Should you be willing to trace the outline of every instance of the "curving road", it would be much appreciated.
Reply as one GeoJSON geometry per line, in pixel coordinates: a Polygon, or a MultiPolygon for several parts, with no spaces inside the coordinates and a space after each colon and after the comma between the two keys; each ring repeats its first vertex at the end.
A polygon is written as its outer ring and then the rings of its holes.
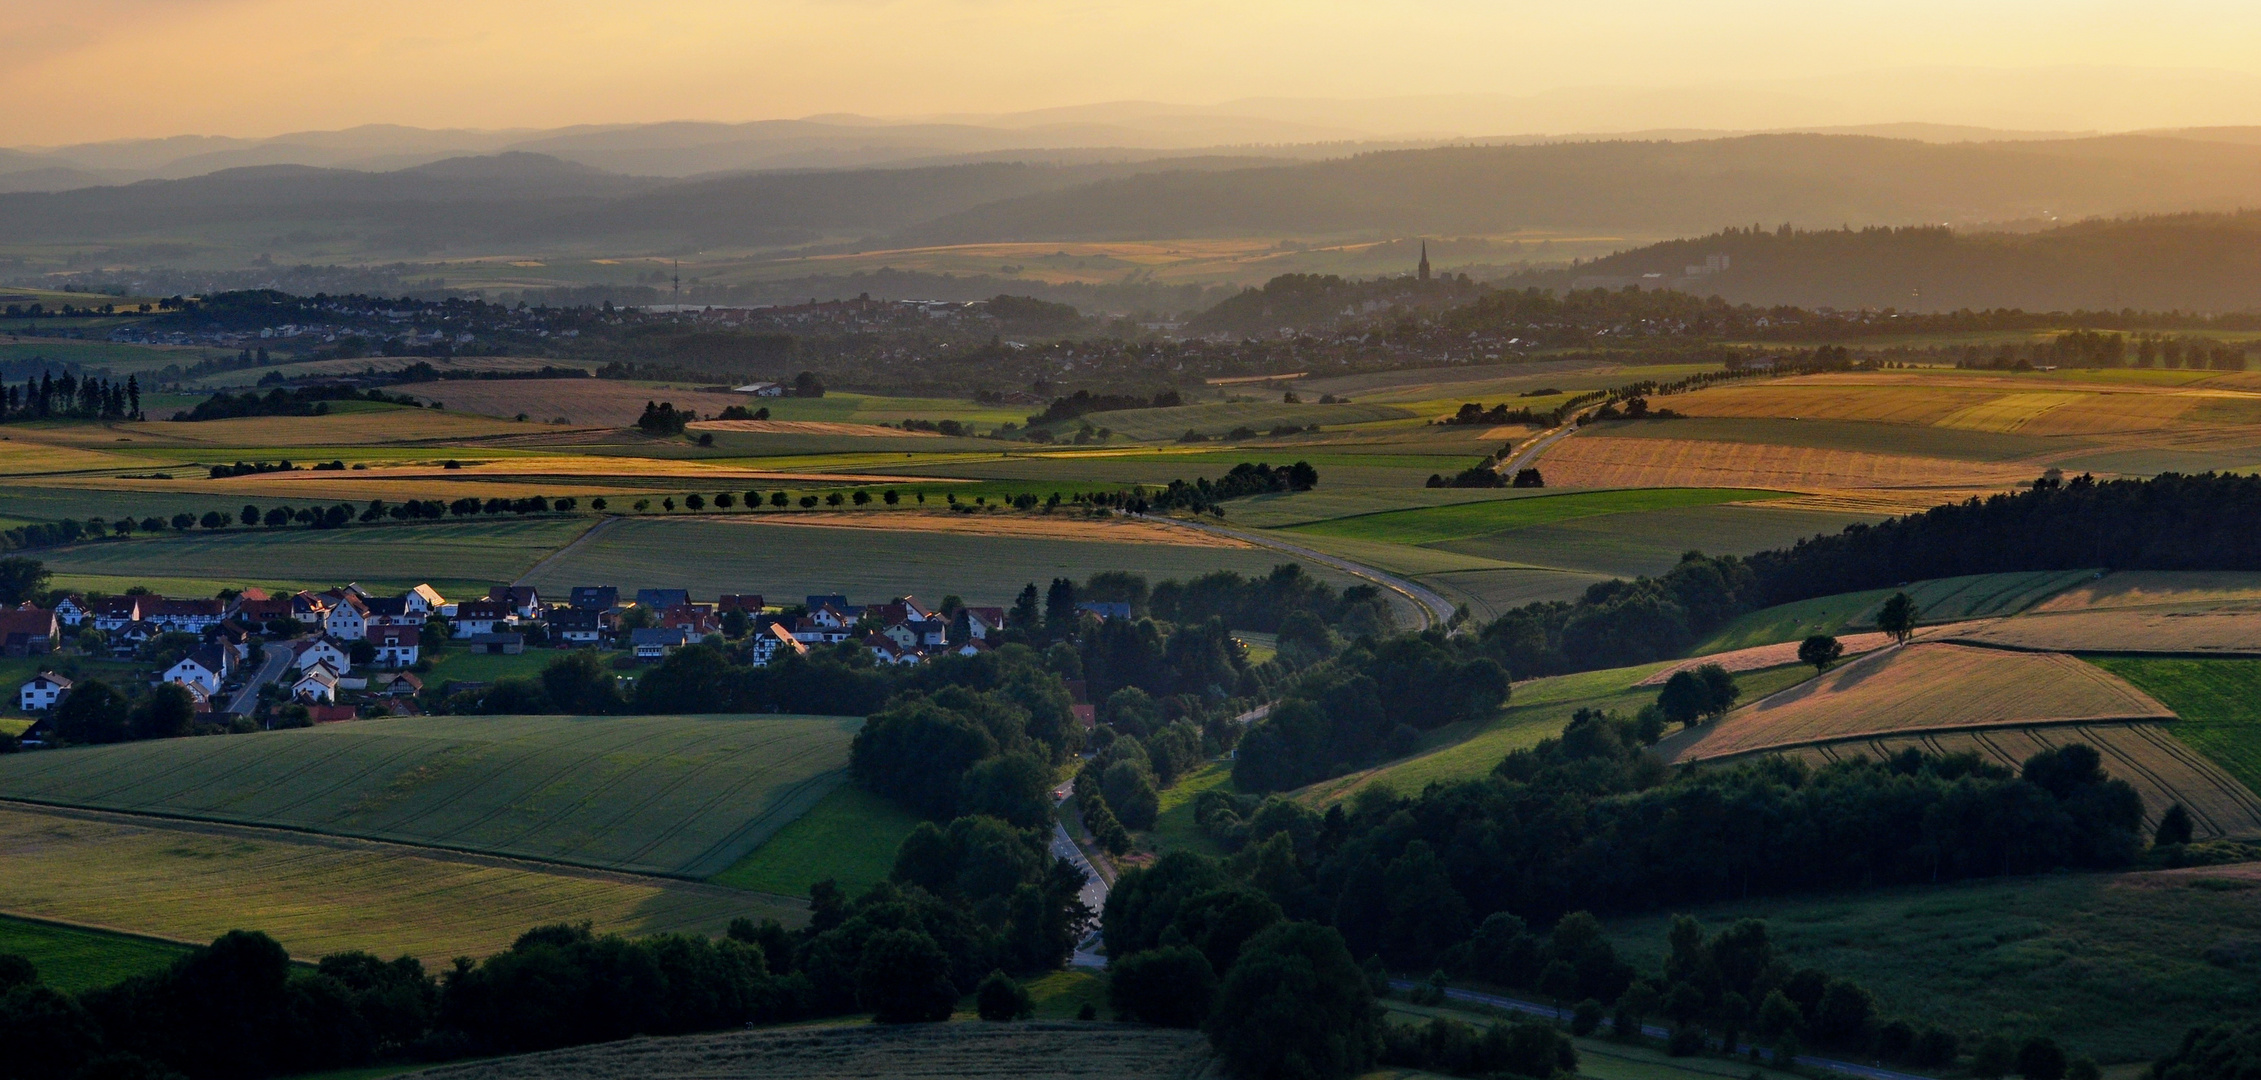
{"type": "Polygon", "coordinates": [[[1553,445],[1577,431],[1578,426],[1573,419],[1556,428],[1542,433],[1497,470],[1511,479],[1516,471],[1532,465],[1536,459],[1553,445]]]}
{"type": "Polygon", "coordinates": [[[1424,621],[1421,629],[1445,626],[1450,620],[1457,607],[1441,595],[1425,586],[1376,568],[1305,547],[1285,542],[1265,533],[1166,517],[1149,517],[1145,520],[1161,522],[1235,539],[1295,556],[1357,577],[1399,594],[1413,603],[1424,621]]]}

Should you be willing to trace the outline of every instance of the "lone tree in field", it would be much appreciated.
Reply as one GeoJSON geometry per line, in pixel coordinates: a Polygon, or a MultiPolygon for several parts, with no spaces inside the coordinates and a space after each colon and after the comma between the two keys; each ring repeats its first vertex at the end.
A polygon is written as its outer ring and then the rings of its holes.
{"type": "Polygon", "coordinates": [[[2187,844],[2192,840],[2194,828],[2188,812],[2178,803],[2174,803],[2162,816],[2155,832],[2154,843],[2159,846],[2187,844]]]}
{"type": "Polygon", "coordinates": [[[1916,626],[1919,612],[1911,598],[1905,592],[1898,592],[1885,601],[1879,610],[1876,621],[1879,629],[1891,634],[1901,645],[1907,642],[1916,626]]]}
{"type": "Polygon", "coordinates": [[[1843,655],[1843,645],[1836,637],[1828,635],[1812,635],[1801,643],[1797,654],[1800,661],[1815,666],[1817,671],[1824,670],[1843,655]]]}

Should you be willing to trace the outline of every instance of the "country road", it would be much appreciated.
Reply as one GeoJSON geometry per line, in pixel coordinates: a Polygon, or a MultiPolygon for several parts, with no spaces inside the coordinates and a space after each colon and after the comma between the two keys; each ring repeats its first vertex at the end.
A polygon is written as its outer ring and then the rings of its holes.
{"type": "Polygon", "coordinates": [[[1553,445],[1577,431],[1579,425],[1573,420],[1536,437],[1497,471],[1512,479],[1514,474],[1522,468],[1531,467],[1538,457],[1553,445]]]}
{"type": "MultiPolygon", "coordinates": [[[[1448,988],[1444,991],[1446,998],[1568,1022],[1572,1011],[1524,1000],[1460,989],[1448,988]]],[[[1881,1067],[1800,1054],[1792,1059],[1793,1064],[1831,1071],[1870,1080],[1932,1080],[1924,1076],[1885,1069],[1881,1067]]],[[[1643,1036],[1660,1039],[1670,1038],[1671,1030],[1660,1025],[1643,1024],[1643,1036]]],[[[1423,984],[1411,980],[1392,979],[1390,985],[1394,990],[1411,990],[1423,984]]],[[[1752,1048],[1749,1043],[1737,1043],[1737,1053],[1748,1053],[1752,1048]]],[[[1772,1051],[1761,1048],[1760,1052],[1772,1060],[1772,1051]]]]}
{"type": "Polygon", "coordinates": [[[228,704],[223,711],[236,715],[248,715],[256,710],[259,687],[280,677],[289,666],[292,656],[290,649],[281,643],[277,643],[275,647],[267,649],[262,665],[245,683],[243,687],[228,704]]]}
{"type": "Polygon", "coordinates": [[[1368,581],[1401,595],[1413,603],[1423,619],[1422,629],[1442,627],[1449,622],[1455,610],[1455,605],[1428,587],[1370,566],[1283,541],[1264,533],[1172,518],[1151,517],[1146,520],[1157,521],[1240,540],[1320,564],[1368,581]]]}

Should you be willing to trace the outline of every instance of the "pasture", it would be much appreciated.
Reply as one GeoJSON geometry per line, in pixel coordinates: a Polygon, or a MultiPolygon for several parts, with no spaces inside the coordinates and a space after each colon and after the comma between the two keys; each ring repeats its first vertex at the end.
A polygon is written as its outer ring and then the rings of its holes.
{"type": "Polygon", "coordinates": [[[718,1034],[639,1039],[438,1067],[412,1074],[418,1080],[690,1080],[695,1077],[761,1077],[782,1080],[856,1080],[883,1076],[895,1080],[955,1080],[962,1077],[993,1077],[1011,1080],[1194,1080],[1215,1072],[1207,1040],[1197,1031],[1119,1024],[1039,1021],[1012,1024],[810,1025],[718,1034]]]}
{"type": "MultiPolygon", "coordinates": [[[[2261,941],[2261,907],[2251,866],[2113,875],[2075,874],[1712,904],[1689,910],[1712,933],[1742,918],[1766,919],[1770,936],[1794,966],[1811,966],[1856,980],[1877,994],[1881,1013],[1973,1034],[2050,1032],[2076,1054],[2091,1054],[2106,1064],[2146,1061],[2174,1047],[2187,1027],[2250,1016],[2254,942],[2261,941]]],[[[1606,921],[1607,933],[1623,953],[1646,969],[1662,964],[1672,912],[1606,921]]]]}
{"type": "Polygon", "coordinates": [[[720,872],[806,811],[844,779],[848,745],[861,719],[823,717],[426,717],[374,720],[220,739],[175,739],[24,754],[0,760],[0,797],[190,819],[281,826],[347,836],[604,868],[701,878],[720,872]]]}
{"type": "Polygon", "coordinates": [[[190,951],[179,943],[25,919],[0,917],[0,954],[20,955],[33,963],[43,984],[70,993],[110,985],[132,976],[162,970],[190,951]]]}
{"type": "Polygon", "coordinates": [[[920,819],[889,800],[844,783],[828,793],[810,809],[727,868],[707,880],[714,884],[788,896],[805,896],[814,883],[831,878],[853,896],[890,876],[901,843],[915,829],[920,819]]]}
{"type": "MultiPolygon", "coordinates": [[[[1641,684],[1648,678],[1675,665],[1665,662],[1535,679],[1515,684],[1509,705],[1488,721],[1450,725],[1425,734],[1415,754],[1363,771],[1315,783],[1297,793],[1298,799],[1320,806],[1340,801],[1369,785],[1383,785],[1404,794],[1416,793],[1431,783],[1447,783],[1484,777],[1507,753],[1558,735],[1575,711],[1588,708],[1630,716],[1656,699],[1656,687],[1641,684]]],[[[1813,677],[1813,668],[1795,664],[1737,676],[1744,700],[1752,700],[1791,687],[1813,677]]]]}
{"type": "Polygon", "coordinates": [[[1668,736],[1657,748],[1670,762],[1710,759],[1899,731],[1911,734],[2028,724],[2045,721],[2171,719],[2173,714],[2150,696],[2105,671],[2060,654],[2027,653],[1920,642],[1844,663],[1800,686],[1738,708],[1720,720],[1668,736]]]}
{"type": "Polygon", "coordinates": [[[2098,657],[2089,661],[2139,687],[2172,708],[2181,719],[2166,729],[2177,739],[2191,746],[2254,792],[2261,795],[2261,660],[2098,657]]]}
{"type": "Polygon", "coordinates": [[[590,920],[600,932],[719,934],[733,917],[777,918],[791,926],[806,920],[805,907],[781,898],[668,879],[576,870],[319,835],[11,805],[0,808],[0,912],[151,935],[199,945],[237,927],[264,929],[301,960],[358,948],[384,956],[413,955],[437,971],[458,955],[482,956],[502,949],[531,926],[590,920]]]}

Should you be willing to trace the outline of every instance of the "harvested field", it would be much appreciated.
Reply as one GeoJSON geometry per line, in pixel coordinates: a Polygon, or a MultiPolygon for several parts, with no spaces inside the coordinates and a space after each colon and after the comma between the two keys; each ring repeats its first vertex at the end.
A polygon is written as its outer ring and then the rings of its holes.
{"type": "Polygon", "coordinates": [[[1842,635],[1850,630],[1874,628],[1877,609],[1895,592],[1906,592],[1917,605],[1919,620],[1927,626],[2018,614],[2063,590],[2094,579],[2093,570],[1998,573],[1916,581],[1902,588],[1887,588],[1819,597],[1745,613],[1718,630],[1692,652],[1708,653],[1764,644],[1794,641],[1815,633],[1842,635]]]}
{"type": "Polygon", "coordinates": [[[2235,659],[2194,659],[2121,656],[2098,658],[2091,662],[2135,684],[2174,709],[2180,719],[2167,729],[2176,739],[2192,747],[2255,792],[2261,793],[2261,696],[2261,660],[2235,659]]]}
{"type": "Polygon", "coordinates": [[[1631,488],[1654,487],[1766,488],[1797,491],[1830,491],[1842,489],[1907,489],[1933,504],[1961,493],[2002,489],[2031,480],[2039,467],[1852,451],[1655,438],[1626,438],[1580,435],[1562,440],[1547,450],[1539,464],[1551,487],[1631,488]]]}
{"type": "Polygon", "coordinates": [[[572,423],[587,426],[621,427],[635,424],[647,402],[666,401],[678,409],[689,409],[709,417],[732,405],[757,407],[751,395],[678,388],[662,388],[615,380],[570,378],[566,379],[461,380],[399,385],[392,392],[410,395],[424,402],[444,402],[448,412],[504,417],[526,414],[532,422],[546,422],[562,417],[572,423]]]}
{"type": "Polygon", "coordinates": [[[1802,746],[1894,731],[1925,732],[2055,722],[2173,718],[2168,708],[2115,676],[2062,654],[2017,652],[1921,642],[1844,664],[1796,688],[1735,710],[1715,723],[1673,734],[1657,745],[1668,761],[1690,761],[1802,746]]]}
{"type": "Polygon", "coordinates": [[[2227,604],[2242,606],[2261,606],[2261,573],[2232,571],[2122,571],[2066,590],[2033,607],[2034,614],[2107,609],[2146,608],[2196,608],[2227,604]]]}
{"type": "Polygon", "coordinates": [[[334,834],[643,872],[703,877],[722,871],[805,811],[844,780],[848,745],[860,718],[750,717],[542,717],[425,717],[364,721],[226,738],[160,740],[17,755],[0,762],[0,797],[252,825],[280,825],[334,834]]]}
{"type": "Polygon", "coordinates": [[[687,426],[690,430],[765,434],[875,436],[903,438],[942,438],[938,433],[901,430],[877,425],[828,421],[753,420],[709,420],[695,422],[687,426]]]}
{"type": "Polygon", "coordinates": [[[720,933],[734,916],[775,917],[790,924],[806,921],[805,907],[783,898],[667,879],[568,869],[311,834],[141,818],[90,811],[48,810],[0,804],[0,912],[164,937],[199,945],[237,927],[264,929],[300,959],[351,949],[418,956],[431,970],[442,970],[454,955],[478,956],[501,950],[528,928],[549,923],[592,920],[598,929],[637,934],[668,932],[720,933]]]}
{"type": "Polygon", "coordinates": [[[733,524],[887,531],[1119,543],[1140,543],[1195,547],[1250,548],[1257,546],[1233,538],[1152,521],[1118,517],[1095,518],[1073,514],[1043,515],[892,511],[884,512],[815,512],[773,515],[717,515],[709,520],[733,524]]]}
{"type": "MultiPolygon", "coordinates": [[[[1637,682],[1635,686],[1660,686],[1677,672],[1709,664],[1716,664],[1731,672],[1762,670],[1800,662],[1797,656],[1802,641],[1787,641],[1781,643],[1742,649],[1691,658],[1661,670],[1637,682]]],[[[1843,648],[1843,657],[1847,660],[1883,647],[1891,642],[1892,636],[1881,632],[1842,635],[1838,639],[1843,648]]]]}
{"type": "Polygon", "coordinates": [[[2141,609],[2077,611],[2027,615],[1979,625],[1959,633],[1957,639],[2011,648],[2056,651],[2152,653],[2235,656],[2261,656],[2261,603],[2244,610],[2165,611],[2141,609]]]}
{"type": "Polygon", "coordinates": [[[1290,532],[1407,544],[1423,544],[1474,538],[1522,528],[1598,516],[1771,499],[1778,493],[1758,490],[1646,488],[1597,492],[1578,492],[1480,500],[1440,506],[1370,513],[1294,526],[1290,532]]]}
{"type": "Polygon", "coordinates": [[[2146,831],[2154,829],[2167,807],[2179,803],[2192,815],[2196,839],[2261,836],[2261,797],[2196,750],[2171,735],[2172,722],[1998,728],[1912,737],[1884,737],[1806,747],[1790,753],[1816,762],[1858,756],[1885,757],[1911,747],[1933,754],[1972,752],[2012,770],[2040,751],[2073,743],[2085,743],[2099,751],[2107,774],[2130,783],[2143,798],[2146,831]]]}
{"type": "Polygon", "coordinates": [[[991,1077],[1033,1080],[1191,1080],[1222,1075],[1199,1032],[1131,1025],[1040,1021],[1009,1024],[953,1024],[825,1026],[633,1040],[436,1068],[409,1075],[424,1080],[714,1080],[761,1077],[800,1080],[910,1080],[991,1077]]]}
{"type": "Polygon", "coordinates": [[[138,422],[82,423],[38,429],[36,437],[43,441],[112,449],[162,447],[200,448],[352,446],[478,438],[526,431],[530,425],[444,411],[400,406],[369,405],[352,411],[340,411],[324,416],[292,417],[249,417],[190,422],[154,420],[138,422]]]}

